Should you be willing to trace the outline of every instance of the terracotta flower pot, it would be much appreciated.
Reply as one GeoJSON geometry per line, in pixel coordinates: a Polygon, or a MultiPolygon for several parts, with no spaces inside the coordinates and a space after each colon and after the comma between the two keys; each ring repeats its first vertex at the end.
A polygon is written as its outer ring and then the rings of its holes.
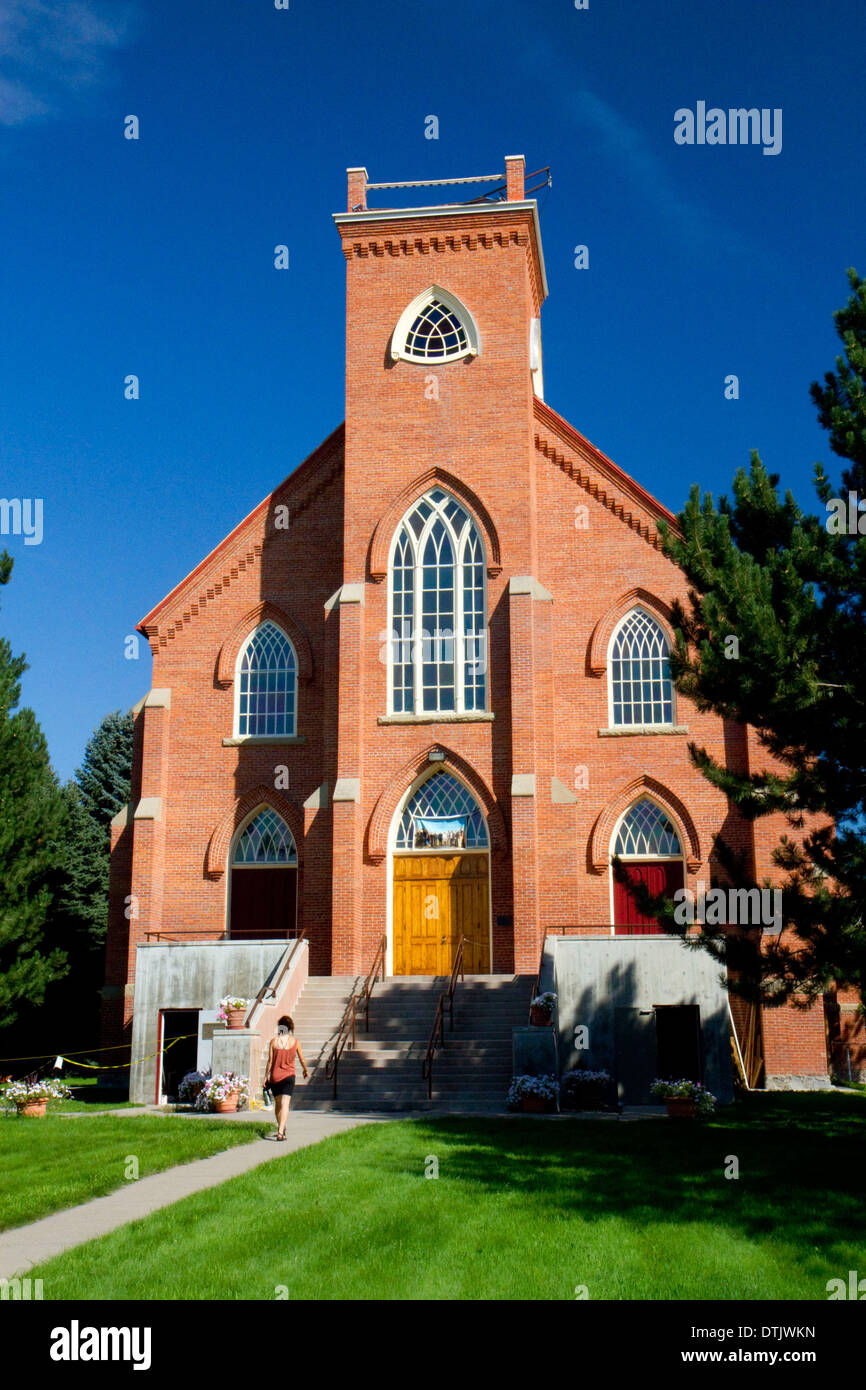
{"type": "Polygon", "coordinates": [[[47,1106],[47,1098],[43,1098],[16,1102],[19,1115],[31,1117],[45,1117],[47,1106]]]}
{"type": "Polygon", "coordinates": [[[696,1101],[692,1098],[669,1098],[665,1101],[668,1117],[673,1118],[687,1118],[691,1119],[695,1118],[696,1112],[696,1101]]]}
{"type": "Polygon", "coordinates": [[[541,1096],[532,1094],[522,1095],[521,1102],[523,1113],[546,1113],[548,1106],[547,1100],[541,1096]]]}
{"type": "Polygon", "coordinates": [[[530,1021],[533,1026],[550,1026],[552,1022],[552,1014],[548,1014],[544,1009],[536,1006],[532,1006],[530,1012],[530,1021]]]}
{"type": "Polygon", "coordinates": [[[228,1030],[236,1030],[243,1029],[245,1025],[246,1013],[246,1009],[226,1009],[227,1023],[228,1030]]]}
{"type": "Polygon", "coordinates": [[[214,1104],[215,1112],[220,1114],[237,1112],[238,1106],[239,1092],[234,1092],[228,1097],[221,1100],[216,1100],[214,1104]]]}

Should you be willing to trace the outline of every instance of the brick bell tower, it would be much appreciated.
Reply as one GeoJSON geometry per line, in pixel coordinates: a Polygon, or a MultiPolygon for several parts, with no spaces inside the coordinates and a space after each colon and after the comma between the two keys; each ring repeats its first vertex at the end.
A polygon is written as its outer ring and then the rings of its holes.
{"type": "MultiPolygon", "coordinates": [[[[343,585],[327,618],[340,701],[334,762],[333,972],[357,970],[387,923],[385,874],[373,872],[364,835],[384,785],[417,750],[441,739],[473,765],[492,766],[493,718],[501,793],[508,799],[512,774],[534,767],[531,652],[522,633],[519,649],[528,656],[509,676],[507,650],[516,635],[492,642],[486,717],[455,724],[429,719],[387,720],[387,665],[382,656],[389,628],[388,561],[390,542],[405,510],[428,489],[439,485],[457,496],[485,526],[488,618],[496,611],[512,577],[537,574],[533,399],[541,390],[540,310],[547,293],[536,201],[525,196],[524,156],[508,156],[500,189],[482,200],[394,209],[369,206],[386,189],[442,187],[442,183],[372,184],[364,168],[348,169],[348,211],[334,215],[347,265],[345,486],[343,585]],[[465,351],[455,358],[428,323],[430,339],[406,341],[407,329],[431,297],[446,311],[453,306],[466,331],[465,351]]],[[[510,925],[498,952],[494,925],[494,969],[509,969],[519,956],[525,969],[537,953],[536,932],[531,900],[522,909],[493,884],[499,919],[510,925]],[[518,943],[522,931],[532,936],[523,951],[518,943]]],[[[531,886],[534,829],[528,825],[525,846],[515,825],[513,850],[531,886]]],[[[506,624],[531,620],[532,594],[527,601],[504,606],[506,624]]],[[[476,197],[481,180],[454,179],[445,192],[476,197]]]]}

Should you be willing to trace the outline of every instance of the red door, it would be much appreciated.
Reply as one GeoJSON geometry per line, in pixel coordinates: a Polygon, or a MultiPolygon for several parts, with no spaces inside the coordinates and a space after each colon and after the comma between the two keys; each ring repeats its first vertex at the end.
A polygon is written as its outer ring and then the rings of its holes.
{"type": "MultiPolygon", "coordinates": [[[[663,894],[672,897],[676,890],[684,887],[684,871],[681,861],[652,861],[639,863],[625,863],[624,867],[631,882],[642,882],[653,895],[663,894]]],[[[640,911],[634,896],[627,885],[620,883],[614,879],[614,912],[615,934],[662,934],[656,919],[645,915],[640,911]]]]}
{"type": "Polygon", "coordinates": [[[231,894],[231,917],[230,938],[285,938],[294,933],[296,920],[297,870],[293,867],[272,867],[259,868],[235,866],[232,871],[231,894]]]}

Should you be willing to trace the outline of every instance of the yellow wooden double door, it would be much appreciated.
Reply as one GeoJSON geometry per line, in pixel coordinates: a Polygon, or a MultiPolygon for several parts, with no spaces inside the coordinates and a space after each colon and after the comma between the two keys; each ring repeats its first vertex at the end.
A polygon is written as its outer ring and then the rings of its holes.
{"type": "Polygon", "coordinates": [[[460,937],[468,938],[464,955],[464,971],[473,974],[490,973],[488,854],[480,853],[457,855],[394,855],[393,931],[393,972],[397,975],[450,975],[460,937]]]}

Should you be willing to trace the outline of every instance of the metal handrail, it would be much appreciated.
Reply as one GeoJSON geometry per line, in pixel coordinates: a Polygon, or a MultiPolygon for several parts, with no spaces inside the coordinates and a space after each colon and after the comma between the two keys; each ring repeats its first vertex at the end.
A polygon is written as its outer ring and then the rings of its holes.
{"type": "Polygon", "coordinates": [[[339,1061],[348,1042],[350,1031],[353,1049],[356,1042],[356,1018],[360,995],[354,991],[347,1004],[333,1048],[326,1062],[324,1074],[326,1080],[333,1079],[333,1098],[336,1099],[339,1061]]]}
{"type": "Polygon", "coordinates": [[[428,1099],[432,1099],[433,1062],[437,1046],[444,1046],[444,1010],[448,1007],[450,1023],[450,1031],[453,1031],[453,1003],[458,977],[463,981],[464,975],[463,963],[467,938],[461,935],[453,965],[448,990],[440,995],[426,1052],[422,1067],[422,1079],[427,1081],[428,1099]]]}
{"type": "Polygon", "coordinates": [[[544,956],[546,943],[547,931],[545,931],[542,940],[538,971],[534,981],[530,997],[529,1010],[531,1018],[531,1003],[538,995],[543,970],[544,956]]]}
{"type": "Polygon", "coordinates": [[[365,1010],[366,1030],[369,1031],[369,1001],[374,987],[378,980],[380,970],[384,979],[384,964],[387,947],[387,938],[384,934],[380,939],[374,959],[363,985],[359,990],[354,990],[348,1002],[330,1054],[326,1062],[324,1073],[326,1080],[333,1079],[333,1098],[336,1099],[339,1063],[351,1032],[351,1045],[354,1049],[356,1042],[356,1021],[358,1013],[363,1004],[365,1010]]]}
{"type": "Polygon", "coordinates": [[[249,1027],[252,1016],[258,1006],[263,1003],[267,994],[271,993],[275,1001],[279,990],[290,969],[296,953],[299,947],[306,937],[306,929],[304,928],[297,937],[281,971],[277,981],[273,986],[265,984],[260,990],[246,1016],[245,1027],[249,1027]]]}
{"type": "Polygon", "coordinates": [[[463,962],[467,937],[461,936],[455,958],[446,998],[450,1019],[450,1030],[453,1031],[453,1000],[456,987],[458,972],[462,982],[464,978],[463,962]]]}
{"type": "Polygon", "coordinates": [[[359,994],[359,1008],[363,1000],[365,1011],[365,1031],[369,1031],[369,1005],[375,983],[378,983],[380,971],[383,980],[385,973],[385,959],[387,948],[387,937],[384,933],[380,940],[374,960],[363,986],[359,994]]]}
{"type": "Polygon", "coordinates": [[[432,1099],[432,1076],[433,1060],[437,1044],[437,1034],[438,1042],[444,1045],[444,1003],[445,997],[444,993],[439,996],[432,1030],[430,1036],[426,1053],[422,1066],[422,1079],[427,1081],[427,1087],[428,1099],[432,1099]]]}
{"type": "MultiPolygon", "coordinates": [[[[257,937],[252,930],[232,935],[225,929],[192,928],[188,929],[178,928],[170,929],[146,930],[144,934],[145,939],[155,938],[158,940],[163,937],[169,939],[180,936],[191,936],[201,938],[203,932],[211,931],[217,935],[217,939],[237,941],[250,940],[283,940],[287,941],[298,940],[305,935],[305,931],[301,932],[300,936],[295,937],[288,933],[284,936],[257,937]]],[[[207,944],[211,938],[209,938],[201,944],[207,944]]]]}

